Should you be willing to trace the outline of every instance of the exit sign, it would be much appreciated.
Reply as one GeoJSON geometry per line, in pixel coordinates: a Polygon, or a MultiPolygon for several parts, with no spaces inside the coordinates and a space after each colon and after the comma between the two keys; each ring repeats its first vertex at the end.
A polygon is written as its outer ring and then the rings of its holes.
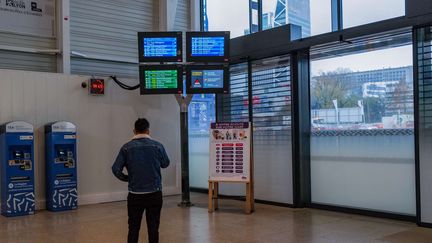
{"type": "Polygon", "coordinates": [[[89,86],[89,91],[90,95],[104,95],[105,87],[104,79],[90,79],[89,86]]]}

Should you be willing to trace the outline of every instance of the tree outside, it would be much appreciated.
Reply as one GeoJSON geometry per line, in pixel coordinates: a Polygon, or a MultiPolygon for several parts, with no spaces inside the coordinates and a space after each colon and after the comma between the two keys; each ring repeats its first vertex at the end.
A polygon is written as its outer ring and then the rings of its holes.
{"type": "Polygon", "coordinates": [[[357,106],[359,100],[361,100],[361,94],[357,94],[353,92],[353,84],[346,81],[346,76],[343,75],[353,72],[349,69],[344,69],[340,68],[336,70],[328,72],[322,72],[317,76],[312,78],[311,97],[311,105],[312,109],[334,109],[333,99],[338,101],[338,107],[342,108],[349,107],[353,107],[357,106]]]}

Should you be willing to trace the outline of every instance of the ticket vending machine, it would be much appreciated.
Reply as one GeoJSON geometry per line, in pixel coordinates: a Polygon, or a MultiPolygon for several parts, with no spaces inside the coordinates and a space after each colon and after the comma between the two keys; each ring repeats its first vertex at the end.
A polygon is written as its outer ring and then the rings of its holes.
{"type": "Polygon", "coordinates": [[[8,217],[27,215],[34,214],[35,210],[34,177],[34,145],[33,126],[28,123],[20,121],[16,121],[0,125],[0,165],[1,183],[0,187],[1,193],[1,214],[8,217]]]}
{"type": "Polygon", "coordinates": [[[76,126],[69,122],[53,122],[55,123],[50,123],[45,126],[46,158],[46,205],[48,210],[53,211],[60,211],[76,209],[78,204],[77,187],[77,167],[76,144],[76,126]]]}

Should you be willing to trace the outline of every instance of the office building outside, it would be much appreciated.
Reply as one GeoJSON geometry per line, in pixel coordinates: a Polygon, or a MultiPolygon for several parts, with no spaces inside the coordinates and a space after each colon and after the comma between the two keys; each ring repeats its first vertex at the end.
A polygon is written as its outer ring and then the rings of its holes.
{"type": "Polygon", "coordinates": [[[296,0],[278,0],[276,5],[274,17],[274,27],[282,26],[286,24],[292,24],[297,25],[302,27],[302,38],[311,36],[311,29],[310,6],[310,1],[296,0]]]}
{"type": "MultiPolygon", "coordinates": [[[[337,71],[331,74],[325,74],[313,77],[311,81],[312,86],[325,85],[333,89],[341,89],[345,94],[344,101],[335,99],[331,105],[320,102],[323,98],[332,99],[336,97],[317,97],[312,95],[311,107],[315,114],[322,114],[326,110],[360,109],[364,115],[363,123],[375,124],[375,128],[397,127],[408,128],[413,126],[414,103],[413,88],[413,66],[391,68],[359,72],[351,72],[348,70],[343,70],[337,71]],[[334,105],[335,101],[340,107],[334,105]],[[341,107],[344,103],[345,107],[341,107]]],[[[331,121],[336,121],[336,118],[317,116],[312,117],[312,125],[336,123],[331,121]]],[[[353,119],[345,119],[341,113],[339,113],[339,120],[348,122],[341,122],[346,124],[350,123],[354,124],[359,122],[349,122],[353,119]]],[[[332,111],[325,114],[337,114],[332,111]]],[[[353,128],[348,126],[347,129],[353,128]]]]}
{"type": "MultiPolygon", "coordinates": [[[[263,13],[261,18],[262,20],[262,29],[264,30],[289,24],[294,24],[302,27],[302,37],[309,37],[311,34],[310,1],[297,0],[278,0],[275,5],[273,11],[263,13]]],[[[203,31],[211,31],[209,28],[209,21],[213,21],[208,18],[207,0],[203,0],[203,12],[202,16],[203,20],[203,31]]],[[[254,14],[258,13],[258,4],[256,1],[252,1],[251,6],[251,12],[254,14]]],[[[258,27],[257,23],[252,23],[251,25],[253,29],[252,32],[253,33],[258,31],[258,27]]],[[[250,29],[248,28],[244,30],[244,34],[246,35],[251,33],[250,29]]]]}

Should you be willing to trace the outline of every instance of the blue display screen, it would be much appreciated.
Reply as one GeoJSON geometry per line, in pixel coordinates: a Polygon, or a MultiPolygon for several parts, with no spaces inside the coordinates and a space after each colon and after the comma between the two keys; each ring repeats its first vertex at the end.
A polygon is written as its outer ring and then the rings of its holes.
{"type": "Polygon", "coordinates": [[[192,48],[191,46],[192,51],[191,56],[202,57],[200,56],[222,57],[224,56],[225,52],[225,38],[223,37],[192,37],[192,48]]]}
{"type": "Polygon", "coordinates": [[[154,38],[144,38],[143,44],[144,46],[144,57],[176,57],[177,55],[177,38],[173,37],[156,37],[154,38]]]}
{"type": "Polygon", "coordinates": [[[217,88],[224,88],[224,71],[222,70],[192,70],[191,73],[191,88],[202,88],[206,89],[217,88]]]}

